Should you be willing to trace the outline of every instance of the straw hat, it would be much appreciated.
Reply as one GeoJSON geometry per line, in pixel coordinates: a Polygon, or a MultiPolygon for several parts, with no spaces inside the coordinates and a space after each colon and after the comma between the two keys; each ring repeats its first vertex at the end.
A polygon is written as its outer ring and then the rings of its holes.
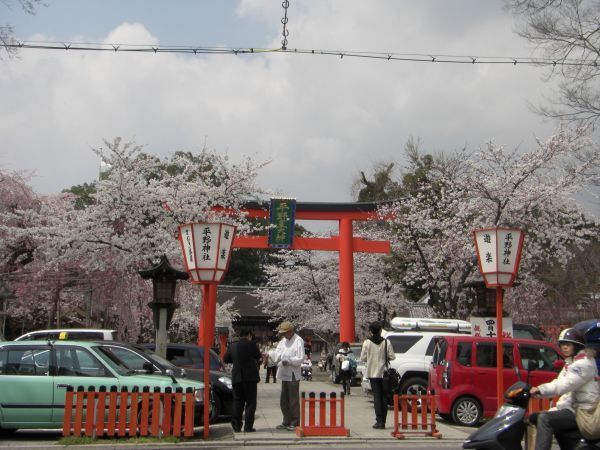
{"type": "Polygon", "coordinates": [[[277,331],[279,335],[280,334],[284,334],[290,331],[294,331],[294,327],[292,323],[288,321],[285,321],[281,323],[277,331]]]}

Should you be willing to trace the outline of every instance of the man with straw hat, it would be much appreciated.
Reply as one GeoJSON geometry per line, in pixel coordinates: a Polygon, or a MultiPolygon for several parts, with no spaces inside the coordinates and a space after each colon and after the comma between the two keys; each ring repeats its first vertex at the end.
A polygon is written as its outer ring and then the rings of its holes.
{"type": "Polygon", "coordinates": [[[301,376],[301,365],[305,355],[303,339],[295,333],[293,324],[288,321],[284,321],[280,325],[277,331],[282,338],[274,351],[273,359],[277,362],[277,379],[281,381],[281,386],[280,405],[283,416],[283,422],[275,428],[293,431],[300,423],[300,402],[299,387],[301,376]]]}

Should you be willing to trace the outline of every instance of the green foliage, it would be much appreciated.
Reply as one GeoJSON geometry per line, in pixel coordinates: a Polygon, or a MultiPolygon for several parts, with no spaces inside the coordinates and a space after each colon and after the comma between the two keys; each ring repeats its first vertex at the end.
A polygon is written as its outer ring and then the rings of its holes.
{"type": "MultiPolygon", "coordinates": [[[[405,170],[398,174],[393,173],[396,166],[395,162],[379,163],[374,166],[372,177],[369,181],[362,170],[359,183],[363,185],[358,194],[358,201],[365,202],[379,202],[392,201],[405,197],[414,196],[419,192],[422,201],[435,209],[435,205],[440,194],[441,188],[440,184],[435,182],[435,175],[431,174],[435,163],[443,160],[442,156],[435,157],[430,154],[423,154],[420,150],[421,140],[410,137],[404,147],[407,163],[405,170]],[[428,187],[425,192],[421,189],[424,185],[428,187]]],[[[406,299],[416,301],[422,298],[427,292],[421,285],[405,283],[403,275],[409,264],[401,253],[394,252],[387,258],[390,280],[403,286],[403,289],[406,299]]],[[[394,225],[392,230],[396,233],[406,233],[408,231],[394,225]]],[[[432,292],[428,293],[434,298],[436,294],[432,292]]],[[[386,223],[385,227],[392,227],[386,223]]]]}
{"type": "Polygon", "coordinates": [[[82,210],[91,205],[95,204],[95,200],[94,196],[96,193],[96,188],[94,183],[84,183],[80,185],[76,185],[62,191],[64,193],[72,193],[75,197],[75,209],[82,210]]]}

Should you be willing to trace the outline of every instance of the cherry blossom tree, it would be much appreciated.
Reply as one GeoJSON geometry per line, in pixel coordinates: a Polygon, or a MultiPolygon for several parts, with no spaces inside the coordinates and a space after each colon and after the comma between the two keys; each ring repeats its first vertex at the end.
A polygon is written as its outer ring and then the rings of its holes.
{"type": "MultiPolygon", "coordinates": [[[[293,320],[297,327],[310,329],[316,332],[333,346],[336,342],[339,325],[339,273],[337,257],[309,251],[298,252],[282,251],[277,256],[279,263],[267,266],[266,270],[269,278],[266,286],[257,290],[256,294],[259,298],[262,309],[277,319],[293,320]]],[[[384,269],[381,255],[367,254],[355,254],[355,295],[356,323],[361,335],[372,320],[385,320],[404,308],[403,296],[397,284],[393,283],[384,269]]]]}
{"type": "Polygon", "coordinates": [[[105,148],[95,151],[110,168],[96,184],[95,203],[82,210],[70,207],[50,220],[40,216],[38,228],[31,230],[47,237],[45,248],[55,262],[77,260],[83,266],[94,269],[104,269],[110,260],[110,267],[118,267],[132,272],[151,261],[157,260],[163,253],[173,260],[181,259],[181,250],[175,238],[178,224],[192,221],[219,220],[234,224],[241,230],[246,230],[248,226],[243,216],[216,212],[212,208],[217,205],[238,212],[242,202],[260,191],[254,180],[262,165],[248,158],[240,164],[232,164],[227,157],[205,150],[196,155],[179,152],[165,160],[142,153],[142,148],[132,142],[123,143],[119,137],[111,142],[105,141],[105,148]],[[96,258],[85,258],[93,254],[96,258]]]}
{"type": "Polygon", "coordinates": [[[597,225],[578,208],[572,199],[572,195],[598,180],[597,170],[600,159],[599,151],[589,145],[585,130],[579,129],[573,131],[563,130],[528,152],[510,151],[491,142],[473,153],[461,152],[454,157],[439,157],[434,160],[426,176],[421,178],[412,192],[380,212],[392,222],[388,232],[393,244],[396,267],[400,269],[403,283],[429,292],[432,306],[439,317],[466,317],[474,306],[466,294],[465,284],[478,276],[472,233],[477,228],[507,225],[522,228],[527,232],[519,278],[521,285],[509,291],[508,309],[517,303],[534,307],[544,292],[543,285],[536,277],[536,270],[542,262],[552,260],[564,265],[569,259],[572,249],[580,247],[598,232],[597,225]]]}
{"type": "Polygon", "coordinates": [[[148,326],[151,315],[146,305],[151,295],[147,289],[140,289],[138,270],[166,254],[173,263],[182,266],[181,250],[176,238],[178,224],[191,221],[219,220],[236,225],[241,232],[250,228],[239,208],[243,201],[261,192],[254,180],[263,164],[247,158],[237,165],[216,152],[204,150],[197,154],[178,152],[163,160],[143,153],[141,147],[132,142],[123,143],[119,137],[110,142],[105,140],[103,149],[95,151],[108,168],[93,188],[85,191],[91,198],[81,203],[71,191],[37,198],[36,208],[5,208],[0,211],[0,231],[9,243],[29,242],[30,260],[27,268],[29,285],[22,288],[20,298],[13,303],[11,314],[24,319],[32,316],[31,297],[46,305],[47,326],[59,324],[61,310],[66,312],[65,317],[87,318],[83,304],[92,301],[92,313],[102,320],[102,325],[117,328],[123,335],[135,337],[148,326]],[[215,212],[213,206],[222,206],[227,212],[215,212]],[[100,288],[106,280],[112,280],[106,289],[100,288]],[[101,293],[101,298],[94,298],[89,292],[101,293]],[[34,286],[40,286],[40,292],[32,292],[34,286]]]}

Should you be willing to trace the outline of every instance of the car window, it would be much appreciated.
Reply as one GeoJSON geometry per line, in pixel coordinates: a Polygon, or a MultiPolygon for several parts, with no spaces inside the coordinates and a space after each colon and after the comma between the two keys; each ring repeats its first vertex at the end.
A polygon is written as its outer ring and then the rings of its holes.
{"type": "Polygon", "coordinates": [[[519,351],[523,368],[527,370],[530,366],[535,370],[541,370],[550,371],[554,370],[554,362],[559,359],[561,359],[557,352],[552,348],[545,346],[539,346],[528,344],[519,345],[519,351]]]}
{"type": "Polygon", "coordinates": [[[144,364],[150,361],[137,353],[128,349],[122,347],[106,345],[107,346],[102,346],[102,348],[113,353],[116,357],[125,363],[130,369],[137,370],[144,370],[144,364]]]}
{"type": "Polygon", "coordinates": [[[433,339],[434,342],[433,361],[432,361],[434,365],[442,365],[446,358],[446,353],[448,345],[447,341],[441,337],[437,339],[433,339]]]}
{"type": "Polygon", "coordinates": [[[456,362],[464,366],[472,366],[472,342],[459,342],[457,346],[457,351],[456,358],[456,362]]]}
{"type": "Polygon", "coordinates": [[[434,351],[434,346],[435,344],[434,339],[431,339],[426,350],[425,355],[428,356],[432,356],[434,351]]]}
{"type": "Polygon", "coordinates": [[[395,353],[406,353],[409,349],[413,347],[415,343],[421,340],[423,336],[415,335],[402,335],[398,336],[391,336],[387,338],[392,345],[395,353]]]}
{"type": "Polygon", "coordinates": [[[174,369],[177,367],[176,366],[167,360],[155,353],[151,350],[143,347],[141,348],[137,347],[135,348],[144,353],[148,358],[162,366],[167,369],[174,369]]]}
{"type": "Polygon", "coordinates": [[[93,355],[84,348],[68,347],[56,348],[57,376],[101,377],[110,375],[102,363],[96,359],[93,355]]]}
{"type": "Polygon", "coordinates": [[[192,366],[194,363],[191,357],[190,352],[185,349],[175,348],[167,348],[167,358],[170,362],[176,366],[192,366]]]}
{"type": "MultiPolygon", "coordinates": [[[[496,344],[492,343],[478,343],[476,346],[476,365],[479,367],[497,367],[496,362],[496,344]]],[[[514,366],[513,351],[513,345],[504,345],[503,366],[505,368],[511,368],[514,366]]]]}
{"type": "Polygon", "coordinates": [[[49,375],[49,359],[50,351],[47,349],[31,349],[25,347],[21,348],[16,348],[0,350],[0,375],[45,376],[49,375]]]}

